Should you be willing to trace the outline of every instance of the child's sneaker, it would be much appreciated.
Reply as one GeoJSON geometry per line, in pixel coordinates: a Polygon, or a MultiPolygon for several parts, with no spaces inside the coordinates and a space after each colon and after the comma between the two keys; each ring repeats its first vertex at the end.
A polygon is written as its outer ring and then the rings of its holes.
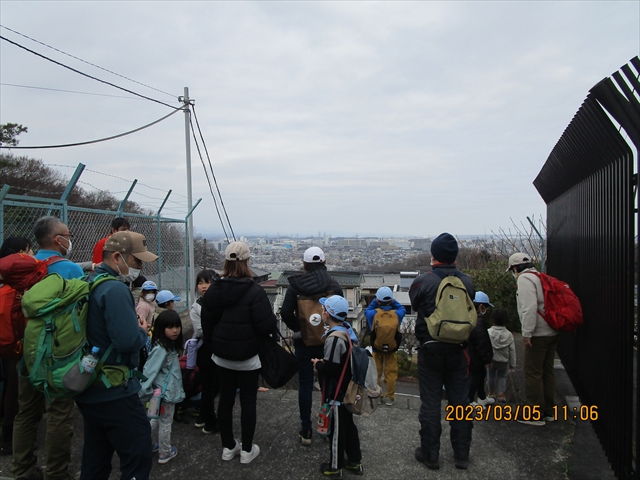
{"type": "Polygon", "coordinates": [[[159,450],[159,443],[154,443],[152,447],[152,453],[157,453],[159,450]]]}
{"type": "Polygon", "coordinates": [[[235,441],[236,443],[234,448],[233,449],[223,448],[222,459],[223,460],[228,461],[232,460],[235,456],[239,455],[241,451],[241,445],[236,439],[235,441]]]}
{"type": "Polygon", "coordinates": [[[159,464],[165,464],[175,457],[177,456],[178,450],[176,446],[172,446],[168,455],[160,455],[158,461],[159,464]]]}
{"type": "Polygon", "coordinates": [[[495,399],[487,396],[485,399],[478,399],[477,404],[482,406],[484,407],[495,403],[495,399]]]}
{"type": "Polygon", "coordinates": [[[506,403],[506,398],[504,393],[499,393],[497,397],[497,401],[500,403],[506,403]]]}
{"type": "Polygon", "coordinates": [[[299,436],[300,438],[301,444],[307,446],[311,445],[312,441],[312,434],[311,430],[305,430],[301,429],[299,432],[299,436]]]}
{"type": "Polygon", "coordinates": [[[350,462],[345,465],[346,470],[356,475],[363,475],[363,468],[362,463],[352,463],[350,462]]]}
{"type": "Polygon", "coordinates": [[[343,470],[338,468],[336,469],[332,468],[329,462],[325,463],[321,463],[320,469],[321,473],[325,476],[329,476],[332,478],[343,478],[342,471],[343,470]]]}
{"type": "Polygon", "coordinates": [[[245,452],[243,449],[241,452],[241,458],[240,462],[243,464],[248,464],[260,454],[260,449],[258,445],[254,444],[253,444],[250,452],[245,452]]]}
{"type": "Polygon", "coordinates": [[[202,429],[202,433],[209,435],[210,434],[215,433],[219,433],[220,430],[218,425],[216,424],[205,424],[202,429]]]}

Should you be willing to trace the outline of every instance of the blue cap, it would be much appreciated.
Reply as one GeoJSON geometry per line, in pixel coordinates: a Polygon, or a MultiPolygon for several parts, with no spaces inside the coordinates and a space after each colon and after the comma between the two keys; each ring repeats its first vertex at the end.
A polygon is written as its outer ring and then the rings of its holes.
{"type": "Polygon", "coordinates": [[[175,296],[171,291],[167,290],[162,290],[160,291],[159,291],[156,297],[156,301],[158,304],[162,304],[166,303],[170,301],[176,301],[178,302],[182,300],[179,296],[175,296]]]}
{"type": "Polygon", "coordinates": [[[144,290],[157,290],[157,285],[152,281],[145,281],[142,285],[141,289],[144,290]]]}
{"type": "Polygon", "coordinates": [[[380,288],[379,288],[376,293],[376,297],[379,302],[389,302],[389,301],[393,300],[393,294],[392,290],[388,287],[384,286],[380,288]]]}
{"type": "Polygon", "coordinates": [[[489,298],[487,294],[481,291],[477,291],[475,297],[473,301],[473,303],[478,304],[487,304],[491,307],[494,307],[494,305],[490,303],[489,298]]]}
{"type": "Polygon", "coordinates": [[[336,319],[340,321],[346,320],[348,313],[349,308],[347,300],[341,296],[337,295],[332,295],[334,296],[320,298],[319,301],[323,306],[329,315],[336,319]]]}

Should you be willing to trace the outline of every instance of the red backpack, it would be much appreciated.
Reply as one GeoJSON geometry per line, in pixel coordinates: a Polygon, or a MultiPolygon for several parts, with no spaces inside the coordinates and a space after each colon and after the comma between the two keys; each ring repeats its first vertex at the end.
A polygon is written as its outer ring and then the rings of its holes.
{"type": "Polygon", "coordinates": [[[27,320],[24,316],[22,309],[21,302],[24,292],[47,275],[48,266],[64,259],[57,256],[53,256],[46,260],[38,260],[29,255],[16,253],[7,256],[0,259],[0,274],[2,278],[0,290],[0,358],[19,359],[22,355],[22,342],[27,320]]]}
{"type": "Polygon", "coordinates": [[[539,272],[525,272],[536,275],[541,281],[544,296],[545,314],[539,311],[538,312],[549,325],[556,330],[564,332],[575,332],[583,323],[583,314],[580,302],[578,298],[566,282],[560,280],[545,273],[539,272]]]}

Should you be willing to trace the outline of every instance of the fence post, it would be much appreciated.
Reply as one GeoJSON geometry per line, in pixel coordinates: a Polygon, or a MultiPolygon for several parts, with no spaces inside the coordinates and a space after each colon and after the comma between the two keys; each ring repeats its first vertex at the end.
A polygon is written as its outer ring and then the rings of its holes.
{"type": "Polygon", "coordinates": [[[188,227],[190,218],[194,210],[198,206],[202,199],[202,198],[197,200],[195,205],[190,209],[185,218],[186,246],[186,266],[187,264],[186,273],[186,284],[187,288],[186,297],[187,309],[190,305],[191,290],[190,292],[192,278],[191,277],[194,269],[194,265],[190,263],[189,259],[194,258],[193,255],[190,255],[190,245],[193,245],[193,240],[188,227]]]}
{"type": "Polygon", "coordinates": [[[3,199],[7,194],[10,188],[9,184],[5,184],[0,191],[0,242],[4,242],[4,208],[3,199]]]}
{"type": "Polygon", "coordinates": [[[162,247],[162,241],[161,220],[160,218],[161,212],[165,205],[168,199],[172,192],[172,190],[169,190],[164,200],[158,210],[157,215],[157,226],[158,236],[157,245],[157,249],[159,253],[158,258],[158,285],[161,286],[162,284],[162,247]]]}
{"type": "Polygon", "coordinates": [[[68,213],[67,208],[68,204],[67,200],[73,189],[76,185],[86,165],[79,163],[72,177],[68,183],[64,191],[61,196],[60,200],[64,202],[62,205],[62,210],[61,219],[63,223],[68,224],[68,213]]]}
{"type": "Polygon", "coordinates": [[[122,215],[125,203],[128,199],[134,188],[137,183],[137,179],[134,179],[134,180],[128,192],[119,205],[116,217],[121,217],[122,215]]]}

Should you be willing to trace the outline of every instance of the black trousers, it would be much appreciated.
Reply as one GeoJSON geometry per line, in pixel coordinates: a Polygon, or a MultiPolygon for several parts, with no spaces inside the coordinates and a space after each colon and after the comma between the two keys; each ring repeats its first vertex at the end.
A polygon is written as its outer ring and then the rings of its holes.
{"type": "Polygon", "coordinates": [[[210,346],[203,344],[198,351],[196,362],[200,371],[201,383],[201,402],[199,420],[205,423],[206,427],[214,427],[218,424],[214,401],[219,392],[219,384],[217,367],[211,358],[212,354],[212,350],[210,346]]]}
{"type": "Polygon", "coordinates": [[[333,409],[331,428],[331,433],[329,438],[330,452],[330,464],[333,469],[343,468],[347,462],[352,463],[360,463],[362,458],[358,431],[353,419],[353,414],[347,410],[345,406],[341,404],[333,409]],[[345,460],[345,452],[347,457],[345,460]]]}
{"type": "Polygon", "coordinates": [[[235,447],[235,438],[233,434],[233,411],[237,389],[240,388],[241,419],[242,449],[247,452],[251,451],[256,425],[256,408],[258,381],[260,370],[244,371],[231,370],[217,365],[220,384],[220,398],[218,408],[219,422],[222,445],[226,448],[231,449],[235,447]]]}
{"type": "MultiPolygon", "coordinates": [[[[468,357],[465,351],[458,348],[446,346],[441,349],[439,344],[434,346],[428,344],[419,350],[418,359],[418,369],[421,404],[419,413],[421,446],[424,457],[433,462],[438,460],[440,447],[442,387],[445,387],[449,405],[468,405],[468,393],[469,389],[468,374],[468,357]]],[[[453,419],[450,423],[450,440],[456,459],[468,459],[471,441],[472,421],[453,419]]]]}

